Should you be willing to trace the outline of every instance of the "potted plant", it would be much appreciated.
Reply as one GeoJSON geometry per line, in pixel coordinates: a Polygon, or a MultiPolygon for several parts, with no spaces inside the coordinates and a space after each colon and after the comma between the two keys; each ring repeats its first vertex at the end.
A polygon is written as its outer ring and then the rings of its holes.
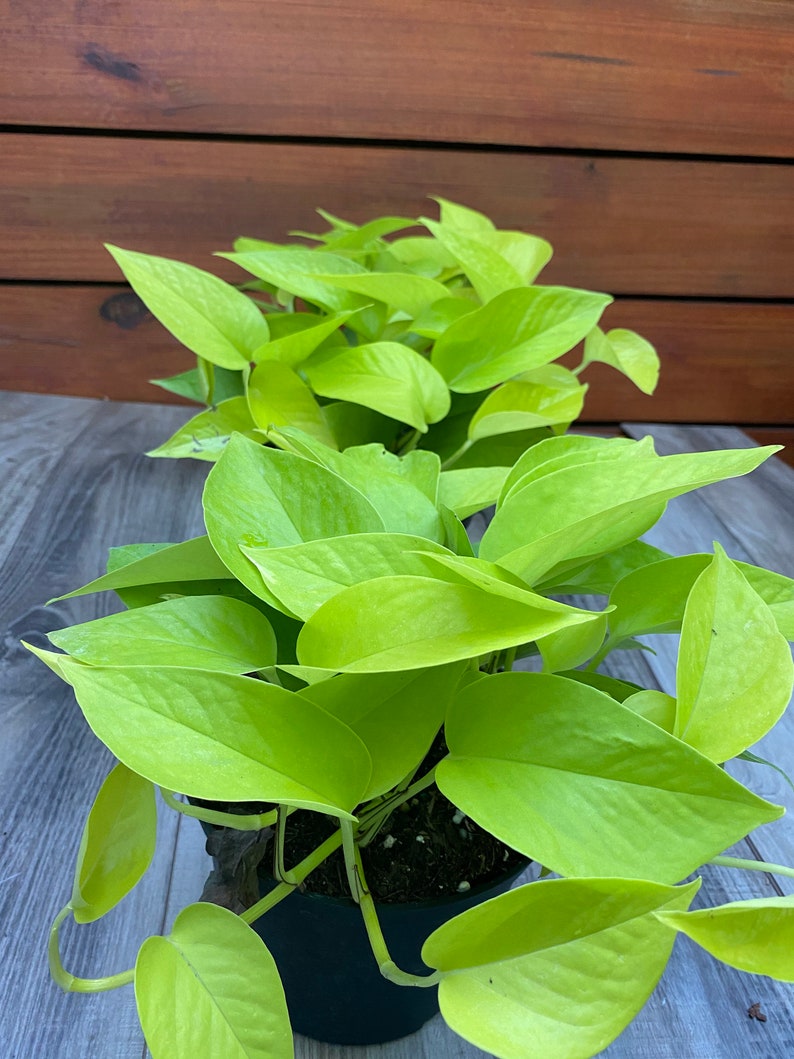
{"type": "MultiPolygon", "coordinates": [[[[481,409],[462,413],[467,430],[448,464],[412,421],[392,452],[380,440],[346,444],[290,422],[231,432],[208,476],[203,497],[206,535],[189,541],[113,548],[106,573],[75,593],[116,590],[128,610],[50,634],[55,651],[30,648],[71,686],[88,723],[119,761],[99,791],[82,836],[71,898],[52,926],[49,960],[56,982],[73,991],[97,991],[133,981],[144,1034],[154,1057],[291,1056],[290,1010],[296,1028],[319,1034],[298,991],[309,965],[335,978],[346,938],[363,937],[390,996],[432,997],[410,1028],[431,1013],[437,985],[442,1015],[457,1033],[499,1057],[589,1057],[601,1050],[634,1018],[659,979],[679,930],[734,967],[793,980],[791,898],[740,902],[689,912],[699,881],[682,881],[744,836],[784,812],[730,777],[721,765],[744,753],[776,723],[791,697],[792,580],[730,559],[718,544],[713,555],[669,556],[640,541],[671,499],[695,488],[752,471],[775,447],[658,457],[649,438],[639,442],[546,432],[516,456],[492,446],[479,464],[469,462],[477,422],[493,418],[482,390],[454,390],[466,376],[507,395],[532,343],[519,336],[509,353],[499,336],[525,318],[499,312],[470,346],[439,333],[429,361],[456,393],[475,393],[481,409]],[[117,904],[147,869],[154,843],[156,789],[171,808],[205,822],[216,864],[203,899],[180,913],[169,935],[145,940],[133,969],[99,980],[78,979],[61,966],[57,932],[66,916],[90,924],[117,904]],[[675,698],[598,672],[607,655],[655,631],[681,633],[675,698]],[[456,856],[444,886],[465,910],[409,900],[393,931],[390,868],[401,859],[419,882],[406,896],[430,898],[439,862],[456,856]],[[327,893],[339,934],[330,951],[319,951],[315,892],[327,893]],[[496,512],[478,542],[461,520],[493,504],[496,512]],[[511,875],[531,860],[545,877],[508,890],[511,875]],[[417,921],[422,963],[396,952],[417,921]],[[574,607],[557,597],[574,591],[584,604],[574,607]],[[289,965],[290,949],[303,959],[297,971],[289,965]]],[[[595,333],[590,348],[617,361],[620,342],[595,333]]],[[[357,979],[346,987],[352,1010],[368,1007],[357,979]]],[[[324,985],[314,989],[315,1006],[324,1007],[324,985]]]]}

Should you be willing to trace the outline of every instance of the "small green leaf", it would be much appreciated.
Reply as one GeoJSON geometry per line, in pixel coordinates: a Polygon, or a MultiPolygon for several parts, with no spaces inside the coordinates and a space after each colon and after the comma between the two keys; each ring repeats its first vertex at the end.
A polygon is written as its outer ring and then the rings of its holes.
{"type": "MultiPolygon", "coordinates": [[[[282,249],[219,254],[255,276],[310,303],[334,313],[354,311],[366,305],[368,299],[315,278],[312,273],[320,271],[328,275],[367,275],[367,270],[344,256],[292,246],[282,249]]],[[[266,336],[252,348],[257,349],[268,340],[266,336]]]]}
{"type": "Polygon", "coordinates": [[[441,472],[439,495],[440,502],[453,511],[459,519],[463,519],[494,504],[499,494],[509,468],[500,466],[488,466],[447,470],[441,472]]]}
{"type": "Polygon", "coordinates": [[[366,748],[348,727],[316,706],[277,686],[257,679],[192,669],[156,667],[91,667],[67,658],[63,664],[79,704],[91,728],[117,758],[140,775],[165,788],[210,801],[274,801],[347,817],[368,786],[371,766],[366,748]]]}
{"type": "Polygon", "coordinates": [[[274,665],[276,658],[276,639],[271,625],[260,611],[238,600],[223,596],[193,595],[119,613],[50,633],[49,638],[53,644],[79,660],[93,665],[124,666],[146,665],[191,667],[241,675],[274,665]]]}
{"type": "Polygon", "coordinates": [[[568,625],[593,620],[596,616],[504,584],[483,586],[470,583],[449,570],[444,581],[440,570],[438,577],[396,576],[379,578],[350,587],[329,600],[308,620],[298,639],[298,660],[305,665],[350,672],[378,672],[420,668],[465,659],[524,643],[568,625]],[[395,615],[410,616],[395,623],[395,615]]]}
{"type": "Polygon", "coordinates": [[[445,296],[422,310],[415,318],[410,327],[411,332],[434,340],[440,337],[451,325],[465,316],[470,314],[477,308],[476,304],[465,298],[445,296]]]}
{"type": "Polygon", "coordinates": [[[421,958],[443,972],[438,995],[444,1020],[466,1040],[505,1059],[522,1059],[530,1054],[549,1059],[588,1059],[606,1047],[628,1025],[644,1004],[663,972],[673,944],[654,914],[661,910],[687,908],[699,886],[697,881],[681,888],[618,878],[552,879],[525,885],[467,911],[442,925],[425,942],[421,958]]]}
{"type": "Polygon", "coordinates": [[[713,956],[730,966],[749,973],[763,975],[787,982],[794,982],[794,896],[786,896],[734,902],[715,907],[686,912],[660,910],[655,914],[662,923],[689,937],[713,956]]]}
{"type": "Polygon", "coordinates": [[[448,713],[444,728],[450,753],[437,767],[436,778],[442,792],[476,822],[509,845],[556,872],[568,876],[598,875],[609,871],[630,878],[652,878],[665,884],[677,881],[756,827],[779,817],[783,810],[757,797],[702,755],[594,688],[562,677],[536,673],[508,672],[485,678],[459,692],[448,713]]]}
{"type": "Polygon", "coordinates": [[[560,630],[538,639],[537,644],[543,659],[543,670],[547,673],[554,673],[575,668],[591,659],[601,647],[606,634],[608,612],[604,611],[599,613],[593,622],[560,630]]]}
{"type": "Polygon", "coordinates": [[[449,392],[443,379],[425,358],[407,346],[394,342],[376,342],[346,349],[317,352],[302,365],[302,370],[314,391],[323,396],[358,403],[406,423],[421,431],[425,431],[429,423],[442,419],[449,409],[449,392]]]}
{"type": "Polygon", "coordinates": [[[170,936],[148,938],[140,948],[135,969],[135,994],[139,1017],[153,1059],[196,1059],[201,1056],[229,1059],[292,1059],[294,1054],[287,1006],[275,961],[255,931],[230,910],[212,904],[198,903],[186,907],[177,917],[170,936]]]}
{"type": "MultiPolygon", "coordinates": [[[[295,367],[307,358],[333,335],[339,332],[339,328],[350,318],[352,312],[346,312],[319,319],[315,314],[291,313],[269,318],[271,332],[269,341],[255,350],[251,359],[257,363],[261,361],[278,361],[289,367],[295,367]]],[[[346,345],[343,339],[341,344],[346,345]]]]}
{"type": "Polygon", "coordinates": [[[71,903],[75,921],[83,924],[95,921],[112,909],[137,883],[149,866],[155,849],[157,816],[153,784],[119,763],[113,769],[102,784],[86,821],[77,858],[71,903]]]}
{"type": "Polygon", "coordinates": [[[255,437],[257,424],[252,417],[245,397],[239,396],[223,401],[215,407],[201,412],[191,419],[164,443],[146,454],[152,457],[166,457],[173,458],[188,457],[213,462],[217,460],[227,445],[232,434],[238,432],[249,437],[255,437]]]}
{"type": "Polygon", "coordinates": [[[440,206],[440,224],[463,231],[476,232],[487,232],[495,230],[495,225],[486,215],[470,207],[458,204],[439,196],[429,196],[440,206]]]}
{"type": "Polygon", "coordinates": [[[659,376],[659,359],[653,346],[645,339],[633,331],[622,329],[613,329],[605,334],[599,327],[595,327],[586,337],[582,365],[583,367],[594,361],[606,363],[619,371],[632,381],[643,393],[650,394],[654,392],[659,376]]]}
{"type": "Polygon", "coordinates": [[[649,689],[640,691],[623,699],[623,703],[626,707],[670,733],[674,732],[677,707],[676,699],[658,690],[649,689]]]}
{"type": "Polygon", "coordinates": [[[553,361],[575,346],[592,327],[612,299],[607,295],[561,287],[524,287],[519,287],[500,294],[486,305],[451,325],[438,340],[433,350],[432,362],[454,391],[468,393],[484,390],[508,379],[553,361]]]}
{"type": "Polygon", "coordinates": [[[153,384],[165,390],[179,395],[199,403],[205,403],[208,396],[198,368],[193,368],[184,372],[165,378],[148,380],[153,384]]]}
{"type": "Polygon", "coordinates": [[[520,380],[510,381],[492,391],[472,418],[469,427],[469,438],[475,440],[497,434],[526,430],[548,425],[568,425],[578,417],[582,409],[587,387],[579,384],[573,373],[558,365],[547,365],[523,375],[520,380]]]}
{"type": "Polygon", "coordinates": [[[537,589],[544,594],[596,594],[609,595],[619,581],[629,574],[646,566],[669,558],[668,554],[638,539],[629,543],[577,568],[567,570],[562,574],[538,585],[537,589]]]}
{"type": "Polygon", "coordinates": [[[483,302],[488,302],[505,291],[520,287],[524,282],[520,273],[500,252],[489,244],[489,232],[460,229],[445,223],[440,223],[421,217],[421,221],[458,263],[483,302]]]}
{"type": "Polygon", "coordinates": [[[250,375],[247,390],[248,406],[255,425],[266,432],[273,426],[292,426],[303,430],[330,447],[336,447],[335,439],[325,419],[323,411],[309,388],[290,366],[275,360],[261,360],[250,375]]]}
{"type": "Polygon", "coordinates": [[[688,597],[682,625],[677,672],[678,704],[675,734],[718,763],[731,759],[763,737],[783,714],[791,698],[794,673],[791,652],[768,607],[717,544],[713,560],[699,576],[688,597]]]}
{"type": "Polygon", "coordinates": [[[214,275],[184,263],[126,250],[107,244],[107,248],[140,298],[167,329],[189,349],[210,362],[229,369],[240,369],[247,365],[252,351],[268,340],[268,327],[261,312],[251,299],[214,275]]]}
{"type": "MultiPolygon", "coordinates": [[[[390,307],[406,313],[411,317],[418,315],[423,309],[448,296],[447,288],[435,280],[428,277],[409,273],[395,272],[380,272],[345,276],[317,275],[313,277],[323,282],[383,303],[390,307]]],[[[322,268],[320,261],[318,271],[322,268]]]]}
{"type": "Polygon", "coordinates": [[[348,725],[364,742],[372,758],[373,772],[364,801],[384,794],[407,776],[420,764],[442,724],[448,704],[462,671],[462,664],[395,673],[363,674],[342,674],[332,679],[312,684],[299,693],[348,725]]]}

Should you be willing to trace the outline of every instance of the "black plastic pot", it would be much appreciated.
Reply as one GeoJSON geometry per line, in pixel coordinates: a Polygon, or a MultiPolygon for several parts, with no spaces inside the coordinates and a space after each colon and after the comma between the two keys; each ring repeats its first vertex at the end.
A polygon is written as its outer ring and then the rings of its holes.
{"type": "MultiPolygon", "coordinates": [[[[283,983],[294,1032],[331,1044],[362,1045],[384,1043],[414,1033],[438,1011],[437,987],[406,987],[393,984],[381,976],[369,944],[361,913],[352,900],[295,891],[253,924],[275,958],[283,983]]],[[[393,961],[404,971],[420,975],[431,973],[420,957],[421,947],[428,935],[444,922],[468,908],[505,892],[526,866],[522,866],[499,880],[449,897],[414,903],[377,904],[379,920],[393,961]]],[[[263,895],[271,887],[263,884],[263,895]]]]}

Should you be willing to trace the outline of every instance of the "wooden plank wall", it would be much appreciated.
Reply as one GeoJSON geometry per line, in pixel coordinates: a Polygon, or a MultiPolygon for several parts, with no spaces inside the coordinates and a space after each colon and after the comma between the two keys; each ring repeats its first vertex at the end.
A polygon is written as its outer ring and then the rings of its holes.
{"type": "Polygon", "coordinates": [[[102,242],[189,260],[230,277],[233,273],[209,256],[242,233],[281,240],[289,229],[313,227],[316,205],[360,222],[380,213],[427,213],[434,192],[485,210],[500,224],[545,235],[556,248],[543,280],[603,289],[619,296],[606,321],[639,329],[655,343],[663,359],[662,383],[651,400],[607,373],[592,372],[587,419],[604,423],[627,419],[740,423],[778,432],[794,424],[794,79],[794,3],[788,0],[401,0],[143,0],[122,5],[108,0],[0,0],[0,388],[157,401],[165,396],[145,380],[187,367],[191,360],[125,290],[102,242]]]}

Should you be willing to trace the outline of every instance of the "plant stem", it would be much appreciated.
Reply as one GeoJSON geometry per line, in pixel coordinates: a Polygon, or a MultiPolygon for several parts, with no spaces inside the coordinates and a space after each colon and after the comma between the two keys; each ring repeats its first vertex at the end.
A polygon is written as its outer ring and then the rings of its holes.
{"type": "Polygon", "coordinates": [[[515,660],[517,651],[517,647],[516,646],[507,649],[504,654],[503,663],[503,671],[512,671],[515,660]]]}
{"type": "Polygon", "coordinates": [[[736,858],[728,856],[716,856],[708,862],[715,865],[740,869],[766,872],[794,878],[794,868],[777,864],[749,859],[736,858]]]}
{"type": "Polygon", "coordinates": [[[275,840],[274,863],[274,876],[279,882],[294,885],[298,884],[294,874],[286,869],[284,854],[286,822],[292,810],[280,804],[277,810],[278,817],[275,840]]]}
{"type": "Polygon", "coordinates": [[[400,444],[399,448],[396,454],[399,456],[403,456],[415,449],[422,436],[422,432],[417,429],[413,429],[407,436],[404,441],[400,444]]]}
{"type": "Polygon", "coordinates": [[[412,784],[405,790],[399,791],[379,804],[371,813],[362,813],[360,819],[359,834],[364,837],[359,839],[359,845],[364,847],[370,843],[390,815],[402,804],[431,785],[435,780],[435,766],[419,780],[412,784]]]}
{"type": "Polygon", "coordinates": [[[400,969],[391,958],[380,925],[374,903],[367,887],[362,865],[360,850],[355,849],[355,870],[359,904],[372,951],[378,964],[380,972],[386,979],[401,986],[428,987],[436,985],[440,979],[440,973],[436,971],[427,976],[414,975],[400,969]]]}
{"type": "Polygon", "coordinates": [[[341,831],[337,830],[292,870],[290,876],[295,879],[295,883],[278,883],[270,892],[249,908],[240,914],[240,918],[249,925],[259,918],[292,892],[304,879],[342,844],[342,838],[341,831]]]}
{"type": "Polygon", "coordinates": [[[73,910],[70,902],[58,914],[51,927],[48,945],[48,959],[50,972],[54,981],[66,992],[94,993],[114,989],[132,982],[134,978],[134,969],[98,979],[86,979],[75,976],[65,970],[61,961],[59,945],[59,931],[63,922],[73,910]]]}
{"type": "Polygon", "coordinates": [[[176,798],[175,793],[160,787],[160,793],[167,806],[185,815],[209,823],[244,831],[254,831],[261,830],[276,823],[277,817],[277,810],[273,810],[263,814],[255,815],[239,815],[205,808],[181,802],[176,798]]]}
{"type": "Polygon", "coordinates": [[[346,871],[351,897],[358,903],[360,889],[356,875],[356,848],[352,822],[345,820],[340,820],[340,826],[346,871]]]}

